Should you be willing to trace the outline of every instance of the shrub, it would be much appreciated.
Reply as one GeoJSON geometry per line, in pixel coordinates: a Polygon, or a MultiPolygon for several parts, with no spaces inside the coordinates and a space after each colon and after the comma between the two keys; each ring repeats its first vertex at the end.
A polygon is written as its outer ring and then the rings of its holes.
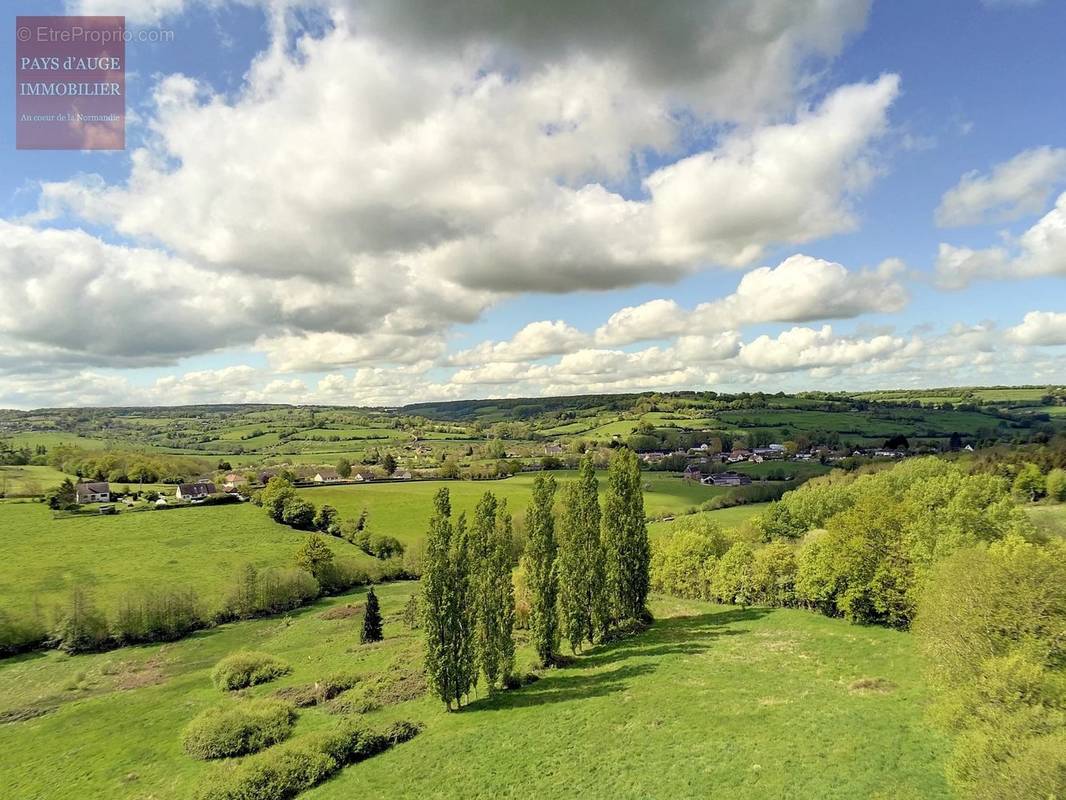
{"type": "Polygon", "coordinates": [[[324,573],[324,569],[334,561],[334,554],[325,540],[319,534],[310,534],[294,555],[296,566],[309,572],[317,578],[324,573]]]}
{"type": "Polygon", "coordinates": [[[420,732],[421,726],[415,723],[400,721],[378,733],[357,722],[344,722],[333,732],[312,734],[246,760],[230,772],[214,776],[199,793],[199,800],[285,800],[324,781],[347,764],[359,762],[382,752],[392,746],[409,740],[420,732]]]}
{"type": "Polygon", "coordinates": [[[315,683],[302,686],[288,687],[278,690],[275,694],[278,698],[291,702],[298,708],[320,705],[336,697],[355,686],[360,681],[358,676],[346,674],[335,674],[315,683]]]}
{"type": "Polygon", "coordinates": [[[1054,501],[1062,502],[1066,501],[1066,470],[1059,468],[1055,468],[1050,471],[1046,479],[1046,486],[1047,496],[1054,501]]]}
{"type": "Polygon", "coordinates": [[[226,691],[239,689],[273,680],[291,672],[291,667],[279,659],[269,654],[258,652],[247,651],[233,654],[219,661],[212,672],[212,681],[217,688],[226,691]]]}
{"type": "Polygon", "coordinates": [[[34,614],[29,616],[14,617],[0,610],[0,656],[12,655],[39,647],[44,644],[47,639],[47,632],[38,615],[34,614]]]}
{"type": "Polygon", "coordinates": [[[197,598],[190,589],[148,589],[135,592],[127,593],[120,603],[112,628],[115,639],[122,644],[177,640],[204,626],[205,622],[200,612],[197,598]]]}
{"type": "Polygon", "coordinates": [[[291,704],[279,700],[260,699],[209,709],[201,713],[190,722],[182,732],[182,743],[184,751],[192,757],[205,760],[238,756],[253,753],[284,740],[289,737],[297,715],[291,704]]]}

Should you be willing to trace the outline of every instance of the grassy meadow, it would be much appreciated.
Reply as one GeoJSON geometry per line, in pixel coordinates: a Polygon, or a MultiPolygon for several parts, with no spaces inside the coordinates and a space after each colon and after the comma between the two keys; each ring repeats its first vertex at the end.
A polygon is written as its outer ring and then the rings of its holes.
{"type": "MultiPolygon", "coordinates": [[[[420,541],[424,534],[432,511],[433,497],[441,487],[449,490],[454,513],[472,513],[478,501],[485,492],[491,491],[500,499],[506,499],[515,518],[522,517],[531,497],[535,474],[525,473],[506,479],[486,481],[424,481],[317,487],[299,490],[301,494],[317,506],[328,504],[337,508],[342,517],[357,517],[365,507],[368,511],[370,528],[373,532],[394,536],[406,546],[420,541]]],[[[730,489],[706,486],[668,473],[645,473],[641,476],[645,486],[645,512],[651,517],[684,512],[695,508],[713,497],[725,495],[730,489]]],[[[552,473],[560,484],[573,480],[577,472],[561,470],[552,473]]],[[[604,490],[606,473],[600,473],[600,490],[604,490]]]]}
{"type": "MultiPolygon", "coordinates": [[[[52,512],[40,502],[0,502],[0,548],[5,556],[0,562],[0,609],[26,610],[38,602],[46,611],[76,584],[88,587],[101,607],[111,608],[124,590],[147,585],[179,586],[193,588],[210,609],[220,601],[238,565],[248,562],[260,567],[288,566],[306,534],[271,521],[262,510],[251,505],[209,506],[53,520],[52,512]]],[[[329,537],[329,544],[338,557],[367,565],[374,560],[346,541],[329,537]]]]}
{"type": "MultiPolygon", "coordinates": [[[[324,800],[358,797],[484,798],[571,797],[662,798],[705,796],[737,798],[881,798],[895,800],[947,798],[942,766],[946,743],[928,727],[923,716],[927,698],[908,633],[856,626],[800,611],[731,608],[655,597],[652,607],[658,620],[646,634],[585,652],[568,667],[545,671],[537,683],[476,701],[460,713],[447,714],[436,700],[394,690],[382,708],[364,714],[371,724],[399,718],[423,721],[426,730],[411,742],[348,769],[300,798],[324,800]]],[[[53,800],[190,798],[198,785],[226,766],[195,761],[180,751],[179,730],[198,713],[225,700],[208,679],[211,668],[221,657],[244,648],[274,653],[293,665],[292,675],[241,693],[264,698],[282,687],[306,685],[338,671],[397,678],[419,669],[420,636],[396,618],[415,583],[380,586],[386,641],[376,645],[358,645],[358,615],[348,616],[340,609],[361,601],[362,591],[323,600],[283,617],[223,625],[176,643],[71,657],[53,651],[0,661],[0,717],[20,720],[0,725],[0,768],[10,797],[47,797],[53,800]]],[[[317,707],[300,710],[294,739],[335,724],[336,717],[317,707]]],[[[533,654],[522,646],[517,662],[528,665],[533,654]]]]}

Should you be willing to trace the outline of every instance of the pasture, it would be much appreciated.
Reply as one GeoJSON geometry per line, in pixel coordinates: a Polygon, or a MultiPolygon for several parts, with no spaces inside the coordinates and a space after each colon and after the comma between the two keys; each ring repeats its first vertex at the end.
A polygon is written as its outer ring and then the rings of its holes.
{"type": "MultiPolygon", "coordinates": [[[[301,494],[317,506],[327,504],[337,508],[342,517],[357,517],[365,507],[369,515],[369,529],[376,533],[394,536],[406,546],[420,541],[426,531],[433,506],[433,497],[441,487],[449,490],[454,513],[472,513],[478,501],[485,492],[491,491],[500,499],[506,499],[516,520],[522,517],[531,497],[534,475],[529,472],[505,479],[486,481],[445,481],[379,482],[360,485],[330,486],[300,489],[301,494]]],[[[704,486],[668,473],[645,473],[641,476],[645,486],[645,512],[650,518],[693,509],[713,497],[728,494],[729,489],[704,486]]],[[[551,473],[561,485],[576,477],[576,472],[560,470],[551,473]]],[[[600,490],[604,491],[606,473],[600,473],[600,490]]]]}
{"type": "MultiPolygon", "coordinates": [[[[0,608],[25,612],[37,604],[46,612],[76,584],[89,589],[100,606],[111,610],[124,590],[153,585],[189,587],[194,590],[210,610],[218,605],[238,565],[249,562],[258,567],[291,566],[293,554],[307,535],[271,521],[262,510],[251,505],[208,506],[55,520],[44,503],[0,502],[0,549],[5,554],[0,564],[0,608]]],[[[343,540],[327,537],[337,557],[368,565],[375,561],[343,540]]]]}
{"type": "MultiPolygon", "coordinates": [[[[511,798],[660,798],[717,796],[748,800],[772,797],[903,800],[948,798],[941,770],[946,744],[923,717],[927,698],[908,633],[856,626],[800,611],[729,608],[704,603],[652,598],[657,621],[645,634],[585,652],[567,667],[545,671],[537,683],[475,701],[460,713],[447,714],[437,700],[398,693],[364,716],[373,725],[399,718],[423,721],[426,730],[410,742],[348,769],[300,798],[338,800],[354,797],[511,798]]],[[[181,753],[179,731],[195,714],[224,701],[209,679],[210,668],[223,656],[247,648],[277,654],[293,666],[293,674],[242,693],[263,698],[284,687],[305,685],[342,670],[364,676],[396,676],[420,669],[420,637],[396,618],[414,584],[380,586],[386,638],[380,645],[358,645],[358,617],[324,613],[360,601],[363,590],[324,600],[283,617],[227,624],[173,644],[70,657],[54,652],[0,661],[0,716],[13,721],[0,726],[0,768],[12,797],[47,797],[52,800],[188,798],[223,765],[198,762],[181,753]]],[[[319,706],[300,710],[293,740],[335,725],[337,718],[319,706]]],[[[517,661],[523,669],[533,657],[523,646],[517,661]]]]}

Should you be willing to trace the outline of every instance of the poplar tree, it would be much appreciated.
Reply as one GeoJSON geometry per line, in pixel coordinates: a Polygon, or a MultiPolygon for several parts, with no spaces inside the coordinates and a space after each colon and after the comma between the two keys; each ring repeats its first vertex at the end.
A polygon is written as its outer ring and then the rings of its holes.
{"type": "MultiPolygon", "coordinates": [[[[493,580],[491,593],[494,612],[492,635],[495,642],[496,672],[503,683],[507,683],[514,671],[515,649],[513,634],[515,619],[514,585],[512,575],[512,558],[513,524],[506,500],[498,505],[493,546],[491,553],[493,580]]],[[[497,676],[486,673],[491,686],[497,676]]]]}
{"type": "Polygon", "coordinates": [[[471,605],[469,570],[469,549],[465,518],[461,516],[456,526],[452,524],[450,498],[448,489],[440,489],[434,497],[434,510],[426,539],[422,578],[423,604],[423,627],[425,634],[425,666],[430,686],[451,711],[453,702],[461,706],[462,697],[469,692],[473,682],[473,617],[471,605]]]}
{"type": "Polygon", "coordinates": [[[615,621],[644,618],[646,611],[646,603],[650,582],[650,549],[645,518],[639,465],[635,453],[627,448],[616,450],[610,462],[607,479],[608,485],[602,516],[602,539],[605,553],[607,593],[610,605],[610,613],[615,621]]]}
{"type": "Polygon", "coordinates": [[[562,511],[559,522],[559,553],[558,560],[561,633],[569,640],[572,651],[579,649],[583,642],[592,642],[596,633],[605,627],[604,558],[600,538],[601,513],[598,496],[598,483],[593,462],[589,455],[582,460],[577,481],[565,487],[562,511]]]}
{"type": "Polygon", "coordinates": [[[370,587],[366,600],[366,606],[360,636],[361,643],[368,643],[382,641],[383,637],[383,623],[378,599],[372,587],[370,587]]]}
{"type": "Polygon", "coordinates": [[[559,637],[557,608],[558,592],[558,578],[556,564],[557,545],[554,531],[553,503],[556,486],[555,480],[550,476],[538,475],[534,482],[532,501],[527,514],[527,524],[529,536],[527,555],[529,572],[528,579],[531,596],[531,605],[529,626],[533,645],[542,664],[547,666],[553,663],[557,654],[559,637]]]}
{"type": "Polygon", "coordinates": [[[478,669],[485,673],[490,690],[498,673],[494,627],[494,564],[492,559],[498,502],[492,492],[486,492],[477,504],[470,536],[471,577],[475,619],[475,650],[478,669]]]}

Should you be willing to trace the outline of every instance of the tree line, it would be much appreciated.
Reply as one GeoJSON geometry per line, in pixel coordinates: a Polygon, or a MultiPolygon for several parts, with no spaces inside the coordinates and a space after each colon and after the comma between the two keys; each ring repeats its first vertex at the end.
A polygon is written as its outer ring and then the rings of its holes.
{"type": "MultiPolygon", "coordinates": [[[[595,466],[590,456],[583,459],[577,479],[560,490],[553,476],[540,475],[535,479],[531,503],[526,513],[527,545],[521,564],[529,594],[528,628],[539,662],[546,667],[559,662],[561,641],[565,639],[573,652],[651,619],[646,604],[650,583],[650,549],[644,514],[639,465],[632,450],[618,450],[609,464],[605,496],[601,507],[595,466]]],[[[425,663],[430,685],[449,710],[459,708],[482,679],[489,690],[517,685],[514,670],[515,603],[512,518],[505,502],[486,491],[469,521],[465,513],[453,518],[449,491],[445,487],[436,494],[422,562],[422,626],[425,637],[425,663]]]]}

